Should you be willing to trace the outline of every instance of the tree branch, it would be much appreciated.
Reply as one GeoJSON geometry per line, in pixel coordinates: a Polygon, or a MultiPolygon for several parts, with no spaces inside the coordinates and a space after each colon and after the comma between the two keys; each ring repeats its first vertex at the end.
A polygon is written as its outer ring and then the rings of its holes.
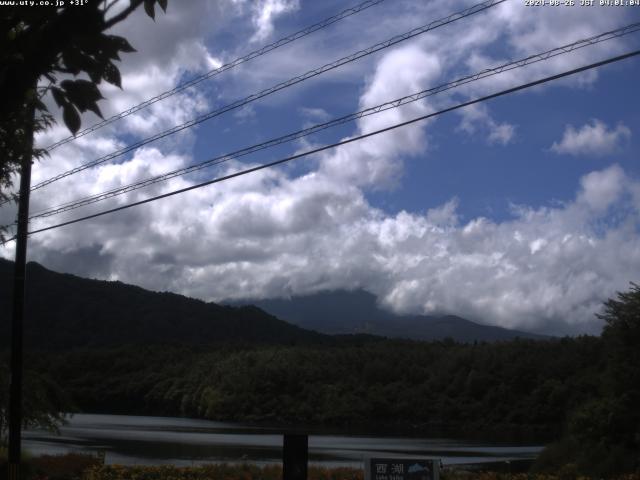
{"type": "Polygon", "coordinates": [[[124,10],[107,21],[105,22],[105,26],[103,31],[108,29],[125,19],[142,4],[144,0],[131,0],[129,6],[124,10]]]}
{"type": "Polygon", "coordinates": [[[107,0],[104,0],[105,7],[104,10],[105,15],[114,5],[118,3],[118,0],[112,0],[107,6],[107,0]]]}

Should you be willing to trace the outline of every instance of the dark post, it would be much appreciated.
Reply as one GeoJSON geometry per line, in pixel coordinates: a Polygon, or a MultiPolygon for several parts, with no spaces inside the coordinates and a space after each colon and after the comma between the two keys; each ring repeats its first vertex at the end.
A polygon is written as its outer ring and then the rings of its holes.
{"type": "Polygon", "coordinates": [[[308,436],[303,434],[285,434],[283,442],[283,480],[307,480],[308,449],[308,436]]]}
{"type": "Polygon", "coordinates": [[[25,287],[28,221],[29,211],[30,184],[32,157],[34,111],[31,107],[31,113],[25,126],[25,151],[22,158],[17,224],[16,251],[14,270],[13,301],[11,332],[11,361],[10,366],[11,372],[9,418],[9,480],[18,480],[20,471],[21,449],[22,403],[23,346],[23,325],[25,301],[25,287]]]}

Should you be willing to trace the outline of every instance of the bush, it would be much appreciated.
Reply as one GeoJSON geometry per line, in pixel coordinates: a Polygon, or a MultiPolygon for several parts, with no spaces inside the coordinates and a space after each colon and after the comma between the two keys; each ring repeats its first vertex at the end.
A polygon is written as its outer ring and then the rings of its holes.
{"type": "MultiPolygon", "coordinates": [[[[95,467],[102,464],[102,460],[94,455],[72,453],[63,455],[45,455],[38,457],[32,457],[28,452],[23,452],[21,470],[21,477],[26,480],[37,480],[41,479],[54,480],[80,480],[85,470],[91,467],[95,467]]],[[[8,476],[8,457],[6,448],[0,446],[0,480],[7,480],[8,476]]]]}
{"type": "Polygon", "coordinates": [[[80,479],[85,471],[92,467],[96,467],[102,465],[102,460],[94,455],[74,453],[70,453],[62,455],[43,455],[32,460],[32,467],[37,477],[46,478],[49,480],[67,480],[80,479]]]}
{"type": "MultiPolygon", "coordinates": [[[[279,465],[261,466],[246,463],[237,465],[225,464],[215,464],[190,467],[160,466],[127,466],[109,465],[93,467],[86,471],[81,480],[217,480],[282,480],[282,469],[279,465]]],[[[345,468],[337,468],[331,469],[319,467],[310,467],[308,473],[308,480],[363,480],[363,471],[359,469],[345,468]]]]}
{"type": "MultiPolygon", "coordinates": [[[[0,480],[7,480],[8,476],[8,448],[4,446],[0,445],[0,480]]],[[[32,458],[28,452],[22,451],[22,465],[21,476],[25,479],[29,479],[33,477],[33,469],[31,464],[32,458]]]]}

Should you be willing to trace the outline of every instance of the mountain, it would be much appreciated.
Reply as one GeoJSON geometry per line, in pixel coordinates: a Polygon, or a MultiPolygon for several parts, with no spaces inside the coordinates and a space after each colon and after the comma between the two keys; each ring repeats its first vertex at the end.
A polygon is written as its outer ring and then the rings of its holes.
{"type": "MultiPolygon", "coordinates": [[[[233,307],[208,303],[172,293],[160,293],[115,281],[89,280],[72,275],[53,272],[34,262],[27,264],[27,301],[24,331],[27,346],[44,349],[64,349],[76,347],[104,347],[124,345],[174,344],[202,345],[215,343],[234,344],[266,344],[283,345],[330,342],[330,337],[286,323],[253,306],[233,307]]],[[[9,342],[13,277],[13,262],[0,259],[0,346],[7,346],[9,342]]]]}
{"type": "MultiPolygon", "coordinates": [[[[43,349],[65,349],[77,347],[105,347],[126,345],[179,344],[190,345],[227,344],[268,344],[281,345],[331,343],[345,339],[335,339],[327,335],[363,334],[420,340],[440,340],[448,337],[461,342],[508,340],[514,338],[545,338],[533,334],[478,324],[455,316],[400,316],[378,308],[374,295],[363,291],[337,291],[297,297],[287,300],[264,300],[245,305],[225,306],[206,302],[167,292],[154,292],[116,281],[98,281],[55,272],[31,261],[27,266],[27,303],[25,325],[25,341],[28,346],[43,349]]],[[[0,346],[8,346],[10,329],[13,262],[0,259],[0,346]]]]}
{"type": "Polygon", "coordinates": [[[288,299],[273,299],[245,302],[250,303],[275,316],[304,328],[328,334],[348,334],[363,333],[394,338],[404,338],[418,340],[441,340],[447,338],[460,342],[487,341],[500,341],[517,338],[542,339],[547,337],[530,333],[493,326],[479,324],[454,315],[433,316],[429,315],[398,315],[382,309],[377,305],[375,296],[365,291],[334,291],[295,297],[288,299]]]}

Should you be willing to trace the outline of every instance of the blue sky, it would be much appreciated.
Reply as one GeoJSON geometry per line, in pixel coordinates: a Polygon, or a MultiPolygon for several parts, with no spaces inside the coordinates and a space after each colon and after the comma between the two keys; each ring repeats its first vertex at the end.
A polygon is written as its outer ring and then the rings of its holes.
{"type": "MultiPolygon", "coordinates": [[[[480,322],[546,333],[597,333],[602,326],[594,316],[603,300],[640,278],[638,137],[640,60],[633,59],[498,99],[272,169],[119,214],[32,236],[29,257],[54,269],[186,294],[207,300],[283,297],[329,289],[365,289],[375,294],[382,306],[401,313],[454,313],[480,322]]],[[[508,0],[494,8],[420,36],[274,94],[96,168],[54,184],[33,194],[33,211],[143,179],[459,78],[465,75],[640,21],[640,7],[526,7],[521,0],[508,0]]],[[[234,69],[54,151],[50,159],[35,166],[34,183],[376,43],[476,4],[472,1],[386,0],[378,5],[234,69]]],[[[139,51],[123,59],[123,92],[106,86],[103,108],[108,116],[355,4],[344,1],[278,0],[170,2],[169,11],[152,22],[141,12],[117,28],[139,51]]],[[[639,48],[640,34],[636,33],[475,83],[226,164],[33,224],[41,227],[181,187],[383,127],[503,89],[639,48]]],[[[69,134],[61,124],[37,139],[44,146],[69,134]]],[[[83,118],[83,126],[97,122],[91,113],[83,118]]],[[[5,208],[0,219],[9,219],[15,214],[5,208]]],[[[0,252],[11,258],[12,245],[0,252]]]]}
{"type": "MultiPolygon", "coordinates": [[[[560,140],[567,125],[582,126],[596,119],[611,127],[621,123],[630,127],[639,123],[640,113],[629,99],[638,98],[638,89],[633,79],[640,78],[640,63],[630,59],[622,64],[607,66],[599,71],[597,80],[576,88],[577,80],[570,79],[559,85],[490,101],[485,105],[491,114],[515,126],[513,138],[505,145],[486,142],[486,132],[466,133],[460,130],[460,115],[454,112],[443,115],[429,128],[430,148],[414,157],[404,159],[404,171],[401,185],[390,191],[368,192],[367,197],[371,204],[392,214],[403,210],[418,212],[446,202],[454,195],[460,199],[459,213],[466,219],[484,215],[497,220],[510,218],[509,203],[541,207],[559,201],[569,201],[574,197],[579,177],[615,162],[632,175],[638,175],[637,137],[629,136],[621,148],[616,148],[606,155],[562,155],[549,150],[553,143],[560,140]]],[[[315,80],[313,85],[297,86],[282,99],[268,100],[269,105],[258,104],[250,107],[251,117],[236,119],[237,129],[230,129],[223,135],[199,135],[195,150],[197,158],[207,158],[212,151],[228,152],[249,142],[257,142],[299,129],[305,118],[299,108],[322,108],[330,119],[358,110],[358,101],[363,85],[349,77],[336,81],[315,80]]],[[[308,2],[293,14],[282,16],[282,31],[295,31],[344,8],[345,2],[308,2]]],[[[251,32],[234,22],[218,35],[208,40],[212,46],[222,43],[239,43],[251,32]]],[[[328,131],[318,143],[335,141],[353,132],[353,126],[328,131]]],[[[487,51],[501,53],[501,58],[515,59],[498,39],[487,51]]],[[[393,4],[382,4],[361,15],[375,17],[395,8],[393,4]]],[[[639,9],[627,8],[628,18],[621,17],[621,26],[640,20],[639,9]]],[[[631,48],[639,46],[636,35],[613,41],[631,48]]],[[[205,131],[227,127],[228,119],[223,117],[205,131]]],[[[262,156],[265,160],[287,155],[287,148],[262,156]]],[[[439,83],[458,78],[453,75],[441,78],[439,83]]],[[[548,41],[548,49],[563,43],[548,41]]],[[[384,35],[371,35],[371,39],[384,40],[384,35]]],[[[339,58],[340,54],[326,57],[327,61],[339,58]]],[[[488,62],[487,67],[499,64],[488,62]]]]}
{"type": "Polygon", "coordinates": [[[487,145],[483,134],[465,135],[456,132],[460,119],[456,114],[449,114],[434,125],[435,149],[428,162],[418,158],[407,163],[406,179],[397,195],[377,199],[380,205],[387,208],[413,210],[444,202],[454,193],[460,200],[460,213],[469,218],[483,215],[500,221],[509,217],[509,203],[522,204],[539,207],[570,201],[575,195],[578,179],[589,172],[617,163],[630,175],[637,177],[640,172],[637,160],[638,138],[631,135],[623,146],[606,155],[580,155],[558,154],[549,148],[562,138],[566,125],[582,126],[597,119],[612,127],[621,123],[632,129],[640,120],[640,112],[629,99],[640,98],[637,89],[628,79],[640,77],[640,63],[630,60],[627,64],[602,68],[596,86],[579,89],[560,87],[539,92],[528,92],[492,101],[486,104],[494,115],[516,125],[515,138],[507,145],[487,145]]]}

